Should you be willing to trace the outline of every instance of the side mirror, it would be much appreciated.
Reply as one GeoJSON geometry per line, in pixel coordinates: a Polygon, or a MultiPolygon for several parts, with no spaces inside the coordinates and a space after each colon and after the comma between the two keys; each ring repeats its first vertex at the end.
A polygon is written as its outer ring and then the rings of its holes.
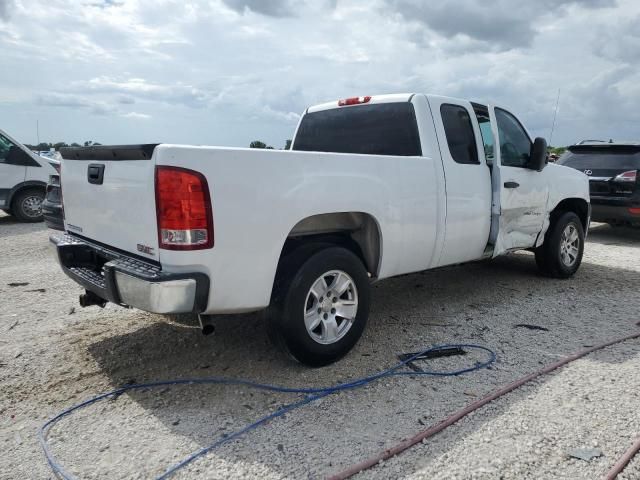
{"type": "Polygon", "coordinates": [[[534,141],[531,148],[530,157],[528,168],[538,171],[542,171],[545,166],[547,162],[547,143],[545,139],[540,137],[536,137],[534,141]]]}

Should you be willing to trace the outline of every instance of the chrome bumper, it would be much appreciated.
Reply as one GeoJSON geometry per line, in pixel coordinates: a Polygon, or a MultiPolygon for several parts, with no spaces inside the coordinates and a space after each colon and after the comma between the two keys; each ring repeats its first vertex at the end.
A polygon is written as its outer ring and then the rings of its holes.
{"type": "Polygon", "coordinates": [[[105,300],[124,306],[128,306],[154,313],[164,314],[193,312],[198,313],[206,310],[209,288],[209,278],[201,273],[174,274],[163,272],[160,266],[109,248],[101,246],[69,234],[51,235],[50,241],[56,252],[57,258],[64,272],[77,283],[105,300]]]}

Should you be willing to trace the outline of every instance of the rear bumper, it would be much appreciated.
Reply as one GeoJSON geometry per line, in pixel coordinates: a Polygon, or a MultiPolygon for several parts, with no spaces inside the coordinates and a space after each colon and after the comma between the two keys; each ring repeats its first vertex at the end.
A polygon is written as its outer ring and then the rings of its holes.
{"type": "Polygon", "coordinates": [[[202,273],[182,273],[178,274],[163,272],[159,266],[115,250],[110,249],[68,234],[55,234],[50,236],[50,241],[55,250],[57,258],[65,274],[87,290],[92,292],[105,300],[124,306],[135,307],[149,312],[162,314],[195,312],[199,313],[206,310],[209,291],[209,277],[202,273]]]}
{"type": "Polygon", "coordinates": [[[57,203],[53,203],[46,199],[42,203],[42,213],[47,227],[55,230],[59,230],[64,231],[64,225],[62,208],[61,204],[57,203]]]}
{"type": "Polygon", "coordinates": [[[592,221],[598,222],[615,223],[623,223],[640,224],[640,202],[634,201],[634,197],[604,197],[600,198],[591,196],[592,212],[592,221]]]}

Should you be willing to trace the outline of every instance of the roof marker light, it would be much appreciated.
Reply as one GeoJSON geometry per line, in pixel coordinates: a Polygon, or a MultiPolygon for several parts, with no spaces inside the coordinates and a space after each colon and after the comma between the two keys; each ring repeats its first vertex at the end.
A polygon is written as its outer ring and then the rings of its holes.
{"type": "Polygon", "coordinates": [[[345,99],[342,99],[338,101],[338,106],[346,106],[367,103],[371,100],[372,96],[365,96],[361,97],[353,97],[345,99]]]}

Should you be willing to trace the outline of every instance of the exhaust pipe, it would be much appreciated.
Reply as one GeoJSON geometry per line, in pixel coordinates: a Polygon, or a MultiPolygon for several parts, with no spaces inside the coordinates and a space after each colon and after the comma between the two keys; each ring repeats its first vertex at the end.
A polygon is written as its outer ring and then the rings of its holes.
{"type": "Polygon", "coordinates": [[[206,336],[213,334],[215,330],[215,328],[211,320],[211,315],[206,315],[198,314],[198,317],[201,329],[202,334],[206,336]]]}
{"type": "Polygon", "coordinates": [[[79,296],[79,302],[80,306],[84,308],[89,306],[96,305],[102,308],[104,308],[107,302],[108,301],[90,291],[86,290],[85,293],[79,296]]]}

